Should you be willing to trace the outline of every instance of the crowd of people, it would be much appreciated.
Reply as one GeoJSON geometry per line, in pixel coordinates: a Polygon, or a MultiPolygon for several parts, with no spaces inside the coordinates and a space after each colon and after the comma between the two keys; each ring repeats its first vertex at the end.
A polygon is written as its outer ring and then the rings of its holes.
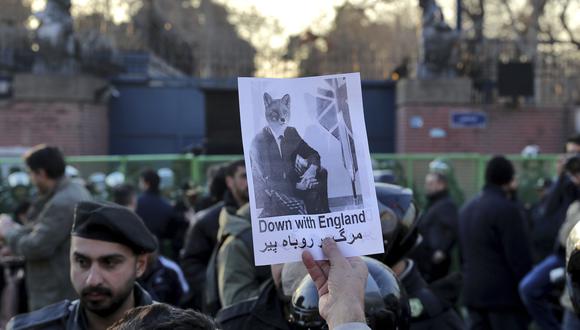
{"type": "Polygon", "coordinates": [[[0,215],[0,244],[3,261],[18,258],[25,263],[24,272],[14,272],[13,267],[3,262],[2,302],[0,326],[9,329],[283,329],[520,329],[580,329],[580,320],[576,311],[580,297],[580,226],[575,226],[580,219],[580,135],[568,140],[565,154],[558,166],[558,176],[533,207],[524,206],[517,196],[517,174],[512,163],[503,156],[495,156],[486,164],[485,185],[480,193],[463,205],[458,205],[449,192],[449,176],[445,172],[432,171],[425,178],[426,208],[419,211],[411,189],[388,184],[375,183],[385,250],[383,254],[345,259],[333,239],[323,241],[323,251],[329,260],[316,262],[307,250],[301,262],[255,267],[245,162],[240,160],[218,166],[212,170],[206,195],[191,193],[178,203],[167,200],[160,191],[160,178],[156,171],[147,168],[141,174],[138,187],[124,183],[115,187],[108,202],[94,198],[85,187],[65,175],[65,160],[59,148],[43,145],[33,148],[23,157],[30,177],[39,194],[15,217],[0,215]]]}

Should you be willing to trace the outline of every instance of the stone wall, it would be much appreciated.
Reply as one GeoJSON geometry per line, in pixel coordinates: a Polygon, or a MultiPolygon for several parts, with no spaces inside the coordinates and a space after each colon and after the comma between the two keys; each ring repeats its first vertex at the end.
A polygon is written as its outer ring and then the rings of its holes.
{"type": "Polygon", "coordinates": [[[498,153],[519,153],[527,145],[534,144],[539,145],[542,153],[558,153],[562,151],[565,139],[574,132],[571,113],[565,106],[524,106],[510,107],[499,104],[491,105],[478,105],[470,104],[471,82],[466,79],[422,81],[405,81],[397,86],[397,153],[413,153],[422,152],[435,153],[474,152],[491,154],[498,153]],[[457,127],[451,119],[453,113],[475,113],[486,118],[483,124],[478,127],[457,127]]]}
{"type": "Polygon", "coordinates": [[[397,151],[403,153],[427,152],[432,153],[470,152],[487,153],[520,153],[526,145],[534,144],[539,145],[542,153],[558,153],[562,151],[564,142],[569,135],[566,122],[568,115],[566,109],[557,107],[509,109],[498,107],[485,108],[480,106],[460,106],[454,105],[446,106],[442,105],[432,106],[400,106],[397,110],[397,151]],[[484,128],[454,128],[451,122],[451,114],[455,112],[479,112],[487,115],[487,122],[484,128]],[[419,117],[422,122],[422,127],[413,127],[411,120],[418,121],[419,117]]]}
{"type": "Polygon", "coordinates": [[[0,147],[29,147],[42,143],[60,146],[66,155],[95,155],[108,154],[109,136],[107,104],[98,99],[98,90],[106,85],[103,81],[85,76],[75,76],[37,77],[29,75],[14,76],[13,97],[0,102],[0,147]]]}

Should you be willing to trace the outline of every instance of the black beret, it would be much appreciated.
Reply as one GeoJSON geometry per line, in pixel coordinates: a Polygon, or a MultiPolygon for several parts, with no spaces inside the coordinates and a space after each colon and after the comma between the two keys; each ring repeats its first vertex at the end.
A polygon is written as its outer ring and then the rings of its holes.
{"type": "Polygon", "coordinates": [[[132,211],[125,207],[120,206],[116,204],[106,202],[84,201],[78,203],[75,208],[74,221],[71,234],[74,236],[91,239],[123,244],[129,247],[138,254],[152,252],[156,250],[157,246],[154,236],[147,228],[141,218],[132,211]]]}

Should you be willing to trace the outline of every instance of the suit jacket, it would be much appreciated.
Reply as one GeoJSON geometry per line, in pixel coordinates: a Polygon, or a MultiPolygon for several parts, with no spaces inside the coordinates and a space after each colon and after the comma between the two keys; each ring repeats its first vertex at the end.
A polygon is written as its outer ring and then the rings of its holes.
{"type": "MultiPolygon", "coordinates": [[[[270,127],[265,127],[253,140],[251,151],[251,158],[253,175],[256,187],[255,191],[263,196],[265,189],[275,190],[293,196],[295,189],[295,185],[300,179],[300,174],[296,171],[295,167],[297,156],[299,156],[307,161],[308,165],[317,165],[320,169],[320,155],[304,141],[294,127],[287,127],[284,132],[280,150],[270,127]]],[[[259,195],[258,200],[263,201],[259,195]]]]}
{"type": "Polygon", "coordinates": [[[518,285],[521,280],[530,270],[532,266],[532,258],[529,234],[529,229],[518,208],[517,204],[509,199],[499,186],[489,185],[484,188],[483,192],[472,200],[461,210],[459,219],[460,245],[463,261],[464,283],[463,289],[464,299],[466,307],[494,310],[505,308],[514,309],[523,308],[518,294],[518,285]]]}

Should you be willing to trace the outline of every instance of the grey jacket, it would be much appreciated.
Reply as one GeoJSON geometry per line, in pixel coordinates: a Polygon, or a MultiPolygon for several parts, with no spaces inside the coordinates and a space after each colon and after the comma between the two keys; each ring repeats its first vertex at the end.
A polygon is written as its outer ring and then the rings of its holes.
{"type": "Polygon", "coordinates": [[[70,267],[69,257],[70,243],[70,235],[73,221],[74,209],[77,202],[91,199],[89,192],[82,186],[63,177],[57,184],[54,190],[36,201],[32,208],[32,218],[30,218],[30,224],[6,233],[5,238],[13,253],[24,256],[26,260],[26,283],[29,301],[29,310],[33,311],[43,307],[63,300],[76,298],[70,279],[69,271],[70,267]]]}
{"type": "MultiPolygon", "coordinates": [[[[85,313],[81,307],[78,300],[72,301],[66,300],[59,303],[54,304],[33,312],[26,314],[19,315],[11,319],[7,325],[6,330],[74,330],[84,330],[89,328],[85,313]]],[[[154,303],[148,293],[136,283],[134,288],[135,304],[136,307],[150,305],[154,303]]]]}

